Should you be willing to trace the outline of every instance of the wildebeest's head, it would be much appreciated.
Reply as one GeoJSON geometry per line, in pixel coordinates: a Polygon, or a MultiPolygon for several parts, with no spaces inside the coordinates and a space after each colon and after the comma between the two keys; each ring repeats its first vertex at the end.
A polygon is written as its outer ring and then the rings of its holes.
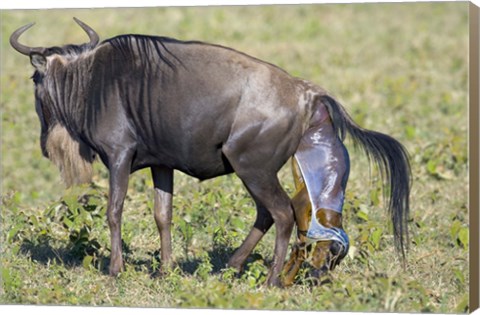
{"type": "Polygon", "coordinates": [[[66,105],[59,101],[58,93],[72,93],[63,86],[58,86],[62,79],[55,76],[55,72],[51,69],[55,59],[65,60],[70,57],[80,54],[94,48],[99,43],[99,38],[95,31],[78,19],[73,18],[88,35],[91,41],[82,45],[69,45],[61,47],[29,47],[19,43],[18,38],[27,30],[35,24],[33,23],[23,26],[11,34],[10,41],[12,47],[20,53],[29,57],[35,71],[32,77],[35,88],[35,108],[41,124],[41,131],[40,142],[43,155],[51,160],[60,170],[63,179],[68,187],[72,185],[91,182],[92,174],[92,163],[94,159],[94,151],[69,129],[69,122],[62,117],[62,106],[66,105]]]}

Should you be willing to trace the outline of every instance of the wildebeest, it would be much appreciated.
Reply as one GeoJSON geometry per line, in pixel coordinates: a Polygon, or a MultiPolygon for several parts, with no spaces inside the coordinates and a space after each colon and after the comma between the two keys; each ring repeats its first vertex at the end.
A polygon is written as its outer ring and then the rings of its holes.
{"type": "Polygon", "coordinates": [[[130,174],[140,169],[151,168],[155,194],[154,215],[161,239],[161,260],[164,267],[172,263],[171,237],[173,170],[178,170],[201,180],[236,172],[257,205],[257,218],[247,238],[227,263],[240,270],[246,259],[265,233],[275,224],[276,234],[273,260],[267,283],[273,285],[282,285],[281,276],[289,241],[295,222],[298,228],[298,240],[285,271],[287,285],[292,282],[305,255],[300,253],[300,246],[315,244],[313,266],[318,270],[335,265],[348,251],[348,238],[342,228],[341,214],[349,171],[349,156],[343,142],[347,132],[382,171],[390,197],[388,206],[391,216],[397,248],[404,255],[409,207],[410,170],[407,152],[399,142],[389,136],[359,127],[340,104],[321,87],[290,75],[278,67],[227,47],[196,41],[182,41],[165,37],[137,35],[122,35],[100,42],[97,33],[83,22],[75,20],[91,39],[86,44],[57,47],[29,47],[19,43],[18,39],[33,23],[17,29],[10,37],[10,44],[20,53],[29,56],[34,69],[35,106],[41,125],[41,152],[59,167],[67,185],[91,181],[91,165],[97,154],[109,171],[109,193],[107,217],[111,235],[111,259],[109,269],[110,275],[117,275],[123,268],[121,237],[121,216],[130,174]],[[293,156],[298,193],[292,200],[279,183],[277,172],[293,156]]]}

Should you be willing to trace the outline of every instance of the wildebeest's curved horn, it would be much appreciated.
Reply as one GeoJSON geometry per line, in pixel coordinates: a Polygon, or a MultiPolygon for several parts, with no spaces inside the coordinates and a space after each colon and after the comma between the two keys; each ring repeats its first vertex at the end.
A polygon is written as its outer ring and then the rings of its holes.
{"type": "Polygon", "coordinates": [[[45,50],[44,49],[43,47],[30,47],[23,45],[18,42],[18,38],[28,29],[32,27],[35,23],[31,23],[21,27],[15,31],[14,31],[10,37],[10,43],[12,47],[20,53],[28,56],[32,53],[41,53],[45,50]]]}
{"type": "Polygon", "coordinates": [[[93,48],[94,47],[98,44],[99,40],[99,36],[98,35],[93,29],[83,22],[78,19],[74,17],[75,22],[88,34],[90,41],[88,44],[89,46],[93,48]]]}

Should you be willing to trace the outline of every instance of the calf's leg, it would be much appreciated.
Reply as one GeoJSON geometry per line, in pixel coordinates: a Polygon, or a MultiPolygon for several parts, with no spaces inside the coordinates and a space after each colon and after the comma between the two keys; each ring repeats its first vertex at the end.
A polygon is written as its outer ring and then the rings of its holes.
{"type": "Polygon", "coordinates": [[[336,134],[329,119],[326,119],[307,131],[303,138],[292,162],[292,168],[297,190],[293,203],[298,230],[297,241],[285,270],[285,277],[284,281],[286,285],[293,283],[294,278],[299,269],[302,262],[307,259],[307,242],[315,246],[310,262],[314,268],[314,272],[317,277],[327,270],[333,268],[346,254],[348,250],[348,237],[342,229],[342,211],[345,192],[349,171],[349,159],[347,150],[336,134]],[[299,248],[305,249],[300,252],[299,248]]]}

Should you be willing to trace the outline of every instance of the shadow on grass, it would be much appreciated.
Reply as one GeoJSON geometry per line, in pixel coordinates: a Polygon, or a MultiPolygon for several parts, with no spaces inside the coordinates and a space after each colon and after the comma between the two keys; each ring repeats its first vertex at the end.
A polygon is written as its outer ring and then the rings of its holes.
{"type": "MultiPolygon", "coordinates": [[[[20,254],[28,256],[34,261],[43,265],[47,265],[53,262],[62,265],[66,268],[75,268],[83,265],[85,257],[90,255],[95,257],[92,262],[94,268],[103,274],[107,275],[109,273],[108,268],[110,261],[110,256],[102,253],[98,246],[89,244],[79,249],[76,244],[72,242],[60,247],[52,246],[52,242],[47,238],[33,242],[27,239],[23,241],[20,247],[20,254]]],[[[159,250],[149,254],[150,259],[135,259],[132,252],[127,244],[122,243],[123,247],[124,259],[127,264],[133,265],[136,270],[145,270],[155,277],[159,275],[160,255],[159,250]]],[[[207,252],[212,267],[211,274],[217,274],[227,267],[228,260],[236,250],[228,246],[223,247],[217,246],[207,252]]],[[[175,265],[179,267],[185,274],[193,275],[198,268],[203,263],[203,259],[194,257],[196,258],[188,258],[176,261],[175,265]]],[[[261,255],[257,254],[253,254],[248,257],[245,265],[254,261],[263,259],[261,255]]]]}
{"type": "MultiPolygon", "coordinates": [[[[99,251],[100,245],[96,242],[88,243],[79,247],[77,243],[71,242],[64,246],[58,247],[52,246],[52,242],[46,238],[33,242],[30,240],[24,240],[21,245],[19,253],[23,255],[28,256],[34,261],[43,265],[47,265],[53,262],[57,264],[62,265],[66,268],[75,268],[83,265],[85,257],[90,256],[95,257],[92,262],[94,268],[104,274],[108,274],[108,269],[110,258],[99,251]]],[[[127,254],[131,252],[127,245],[123,244],[123,251],[127,254]]]]}
{"type": "MultiPolygon", "coordinates": [[[[228,261],[234,253],[236,249],[232,249],[231,247],[226,247],[224,248],[217,248],[208,252],[209,261],[212,268],[208,275],[216,275],[224,273],[229,266],[227,265],[228,261]]],[[[203,267],[200,266],[205,263],[204,259],[198,258],[194,258],[192,259],[188,258],[181,261],[177,262],[177,264],[184,274],[191,275],[195,275],[198,269],[203,267]]],[[[243,274],[248,273],[252,268],[256,268],[253,262],[259,261],[263,264],[269,265],[271,262],[265,260],[263,256],[257,253],[251,253],[247,258],[240,272],[235,272],[236,278],[241,278],[243,274]]]]}
{"type": "MultiPolygon", "coordinates": [[[[222,247],[217,246],[207,252],[207,253],[212,269],[210,274],[217,274],[227,267],[228,260],[236,250],[228,246],[222,247]]],[[[162,270],[160,270],[156,267],[153,266],[153,261],[158,267],[161,263],[160,256],[160,251],[158,250],[148,255],[152,258],[149,260],[145,260],[126,258],[126,262],[133,265],[139,269],[146,268],[152,276],[156,277],[162,274],[162,270]]],[[[202,263],[204,263],[203,259],[195,257],[196,258],[188,258],[179,259],[174,262],[174,266],[177,266],[184,274],[193,275],[202,263]]]]}
{"type": "MultiPolygon", "coordinates": [[[[222,269],[227,268],[227,264],[229,259],[233,254],[235,250],[230,247],[216,247],[209,251],[208,250],[208,255],[212,269],[211,273],[215,274],[219,273],[222,269]]],[[[198,269],[199,265],[203,263],[202,259],[198,258],[187,258],[177,262],[177,264],[182,271],[187,274],[193,275],[197,269],[198,269]]]]}

